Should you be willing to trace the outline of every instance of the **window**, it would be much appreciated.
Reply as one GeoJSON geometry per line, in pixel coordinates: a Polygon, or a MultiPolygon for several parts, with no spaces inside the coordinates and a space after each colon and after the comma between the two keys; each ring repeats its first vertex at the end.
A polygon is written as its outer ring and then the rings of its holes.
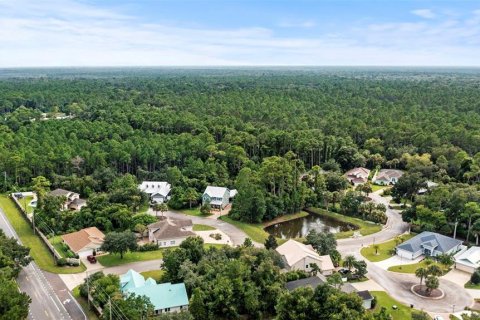
{"type": "Polygon", "coordinates": [[[165,308],[165,310],[164,308],[165,312],[170,312],[170,308],[165,308]]]}
{"type": "Polygon", "coordinates": [[[306,264],[306,269],[310,268],[309,267],[309,264],[306,264]]]}
{"type": "Polygon", "coordinates": [[[172,245],[176,244],[175,243],[174,239],[173,241],[170,241],[171,246],[172,245]]]}

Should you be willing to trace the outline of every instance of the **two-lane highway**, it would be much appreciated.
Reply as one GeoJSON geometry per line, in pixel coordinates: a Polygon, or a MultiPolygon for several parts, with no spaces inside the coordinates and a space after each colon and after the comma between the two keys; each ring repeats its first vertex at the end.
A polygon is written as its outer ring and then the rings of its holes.
{"type": "MultiPolygon", "coordinates": [[[[72,318],[67,311],[62,303],[57,296],[42,272],[35,263],[32,261],[28,266],[23,268],[17,280],[20,290],[26,293],[31,297],[32,303],[30,304],[29,319],[40,320],[48,320],[52,319],[57,320],[72,320],[72,318]]],[[[17,241],[21,242],[18,236],[1,209],[0,210],[0,228],[4,230],[5,234],[10,237],[14,237],[17,241]]]]}

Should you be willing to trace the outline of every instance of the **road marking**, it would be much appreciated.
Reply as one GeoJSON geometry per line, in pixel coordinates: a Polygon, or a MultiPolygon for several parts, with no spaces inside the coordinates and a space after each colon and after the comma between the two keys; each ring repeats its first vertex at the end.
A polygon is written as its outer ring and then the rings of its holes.
{"type": "Polygon", "coordinates": [[[49,297],[52,301],[55,306],[60,313],[60,310],[57,305],[53,299],[51,295],[49,295],[49,297]]]}

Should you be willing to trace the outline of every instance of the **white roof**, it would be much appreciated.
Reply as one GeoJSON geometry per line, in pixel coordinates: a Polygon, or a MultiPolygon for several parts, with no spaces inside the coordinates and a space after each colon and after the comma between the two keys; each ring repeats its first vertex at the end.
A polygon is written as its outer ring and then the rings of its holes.
{"type": "Polygon", "coordinates": [[[232,189],[231,191],[230,189],[230,196],[231,198],[235,197],[238,192],[236,189],[232,189]]]}
{"type": "Polygon", "coordinates": [[[473,246],[464,252],[459,254],[455,256],[455,261],[462,264],[476,268],[480,267],[480,247],[473,246]]]}
{"type": "Polygon", "coordinates": [[[329,255],[321,256],[315,251],[311,245],[306,245],[291,239],[276,248],[277,252],[284,257],[288,265],[291,266],[298,262],[306,257],[321,261],[321,265],[319,267],[323,270],[330,270],[334,269],[333,264],[329,255]]]}
{"type": "Polygon", "coordinates": [[[208,186],[207,187],[204,193],[205,194],[209,195],[210,197],[221,198],[224,196],[226,191],[230,191],[228,189],[224,187],[208,186]]]}
{"type": "Polygon", "coordinates": [[[168,182],[158,181],[144,181],[139,185],[139,189],[144,192],[150,195],[157,194],[159,194],[166,197],[170,192],[171,188],[171,186],[168,182]]]}

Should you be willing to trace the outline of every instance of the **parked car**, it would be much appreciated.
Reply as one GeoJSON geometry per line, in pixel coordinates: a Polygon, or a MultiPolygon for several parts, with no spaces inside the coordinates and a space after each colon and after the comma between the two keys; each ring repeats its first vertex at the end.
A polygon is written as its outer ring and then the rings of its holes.
{"type": "Polygon", "coordinates": [[[90,263],[95,264],[97,261],[96,257],[92,255],[88,255],[90,256],[87,256],[87,259],[90,263]]]}
{"type": "Polygon", "coordinates": [[[22,199],[24,197],[22,193],[14,193],[14,196],[18,199],[22,199]]]}

